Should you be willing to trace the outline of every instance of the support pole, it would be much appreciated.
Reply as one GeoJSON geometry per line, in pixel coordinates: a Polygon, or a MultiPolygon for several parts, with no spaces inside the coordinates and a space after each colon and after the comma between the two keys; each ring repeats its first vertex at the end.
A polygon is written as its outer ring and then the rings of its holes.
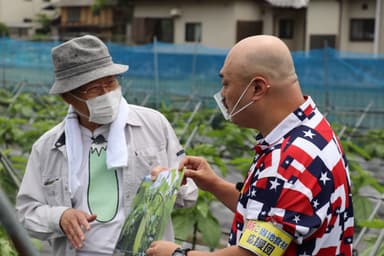
{"type": "Polygon", "coordinates": [[[0,187],[0,222],[7,232],[20,256],[39,256],[36,249],[31,242],[30,238],[25,230],[21,225],[17,219],[15,211],[2,189],[0,187]]]}

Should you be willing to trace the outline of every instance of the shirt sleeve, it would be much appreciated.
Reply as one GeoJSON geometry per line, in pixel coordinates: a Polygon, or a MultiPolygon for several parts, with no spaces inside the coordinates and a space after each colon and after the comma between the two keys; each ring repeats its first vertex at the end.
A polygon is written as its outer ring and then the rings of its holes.
{"type": "MultiPolygon", "coordinates": [[[[46,200],[44,195],[43,184],[40,170],[41,166],[40,165],[41,161],[39,161],[40,157],[38,151],[34,145],[28,161],[26,169],[16,200],[16,210],[20,221],[31,236],[43,240],[65,236],[61,229],[59,223],[62,213],[70,207],[60,206],[50,206],[46,200]]],[[[52,189],[53,193],[56,183],[64,182],[58,178],[51,183],[52,189]]]]}
{"type": "MultiPolygon", "coordinates": [[[[326,222],[328,216],[329,204],[326,203],[326,199],[330,200],[332,188],[328,187],[321,188],[321,182],[319,183],[318,178],[309,173],[307,170],[300,172],[293,169],[295,159],[290,157],[283,158],[284,160],[272,165],[272,153],[264,159],[263,164],[256,166],[256,170],[253,174],[252,181],[250,185],[244,193],[247,194],[247,202],[243,201],[246,205],[246,219],[267,221],[276,223],[284,230],[293,236],[296,243],[301,244],[303,240],[314,234],[317,230],[322,229],[326,222]],[[321,200],[325,203],[321,205],[316,205],[316,200],[321,200]],[[261,173],[259,168],[265,168],[261,173]]],[[[322,165],[318,162],[319,169],[322,165]]]]}

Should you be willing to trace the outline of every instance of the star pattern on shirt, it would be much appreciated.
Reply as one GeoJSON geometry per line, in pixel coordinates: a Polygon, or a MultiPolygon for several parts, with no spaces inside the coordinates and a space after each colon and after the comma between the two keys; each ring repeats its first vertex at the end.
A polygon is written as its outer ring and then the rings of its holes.
{"type": "Polygon", "coordinates": [[[319,202],[316,200],[314,200],[313,203],[313,207],[316,208],[319,206],[319,202]]]}
{"type": "Polygon", "coordinates": [[[305,114],[300,110],[296,112],[297,115],[301,117],[302,116],[305,114]]]}
{"type": "Polygon", "coordinates": [[[308,137],[312,139],[314,138],[312,137],[316,135],[313,133],[312,132],[310,129],[307,131],[303,131],[304,135],[304,137],[308,137]]]}
{"type": "Polygon", "coordinates": [[[326,172],[322,172],[321,175],[320,179],[323,183],[324,186],[328,180],[329,182],[330,178],[327,177],[327,173],[326,172]]]}
{"type": "Polygon", "coordinates": [[[295,215],[293,219],[293,221],[297,224],[300,220],[300,216],[299,215],[295,215]]]}
{"type": "Polygon", "coordinates": [[[276,191],[278,186],[281,184],[277,181],[277,179],[276,177],[274,181],[271,180],[270,182],[271,184],[270,190],[274,190],[273,189],[276,191]]]}
{"type": "MultiPolygon", "coordinates": [[[[337,207],[331,211],[335,216],[332,221],[320,222],[321,229],[307,245],[287,248],[287,254],[302,256],[326,255],[330,253],[343,250],[347,252],[352,251],[353,234],[353,214],[350,185],[348,181],[347,168],[347,160],[343,154],[340,144],[328,123],[321,115],[315,105],[310,103],[296,109],[284,125],[292,129],[288,132],[282,133],[289,129],[276,130],[276,136],[264,138],[260,133],[257,138],[257,144],[254,148],[256,153],[246,180],[246,185],[240,202],[241,206],[237,208],[232,225],[229,245],[237,245],[245,230],[244,224],[250,211],[255,219],[261,221],[268,221],[275,220],[284,227],[284,222],[295,230],[310,228],[314,222],[319,222],[319,217],[328,216],[330,207],[337,207]],[[309,199],[302,208],[304,202],[292,203],[299,195],[309,199]],[[332,205],[328,203],[330,198],[340,198],[344,199],[332,205]],[[329,239],[327,233],[337,230],[337,235],[329,239]],[[309,215],[306,211],[312,211],[314,215],[309,215]],[[274,209],[284,209],[275,213],[274,209]],[[241,223],[241,229],[237,227],[237,223],[241,223]],[[253,191],[257,192],[253,197],[253,191]],[[324,248],[324,241],[327,241],[324,248]],[[338,189],[347,187],[348,189],[338,189]]],[[[296,238],[301,239],[299,234],[296,238]]]]}

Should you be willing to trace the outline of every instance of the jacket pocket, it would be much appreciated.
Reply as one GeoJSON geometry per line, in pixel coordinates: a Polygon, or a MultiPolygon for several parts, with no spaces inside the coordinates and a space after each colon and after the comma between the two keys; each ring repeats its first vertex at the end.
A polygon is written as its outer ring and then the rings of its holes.
{"type": "Polygon", "coordinates": [[[48,204],[54,206],[64,205],[63,198],[64,192],[63,185],[63,181],[61,177],[55,176],[46,176],[44,177],[43,178],[43,188],[45,197],[48,204]]]}
{"type": "Polygon", "coordinates": [[[167,156],[166,152],[165,147],[156,147],[152,146],[154,147],[149,147],[145,149],[135,151],[135,167],[136,178],[141,181],[144,177],[144,176],[149,175],[151,171],[154,167],[159,166],[167,167],[167,156]]]}

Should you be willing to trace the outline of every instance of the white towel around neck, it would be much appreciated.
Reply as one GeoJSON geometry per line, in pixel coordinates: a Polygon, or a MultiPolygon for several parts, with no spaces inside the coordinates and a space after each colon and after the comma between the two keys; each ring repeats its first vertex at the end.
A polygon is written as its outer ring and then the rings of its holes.
{"type": "MultiPolygon", "coordinates": [[[[119,112],[115,120],[111,123],[108,138],[108,143],[106,156],[106,160],[108,169],[113,169],[121,167],[126,167],[128,163],[128,153],[125,134],[125,129],[128,113],[128,104],[122,96],[119,106],[119,112]]],[[[77,179],[77,175],[79,172],[82,164],[83,148],[80,128],[77,115],[73,107],[70,104],[65,123],[66,149],[68,158],[69,178],[71,192],[76,190],[79,185],[80,185],[77,179]]]]}

